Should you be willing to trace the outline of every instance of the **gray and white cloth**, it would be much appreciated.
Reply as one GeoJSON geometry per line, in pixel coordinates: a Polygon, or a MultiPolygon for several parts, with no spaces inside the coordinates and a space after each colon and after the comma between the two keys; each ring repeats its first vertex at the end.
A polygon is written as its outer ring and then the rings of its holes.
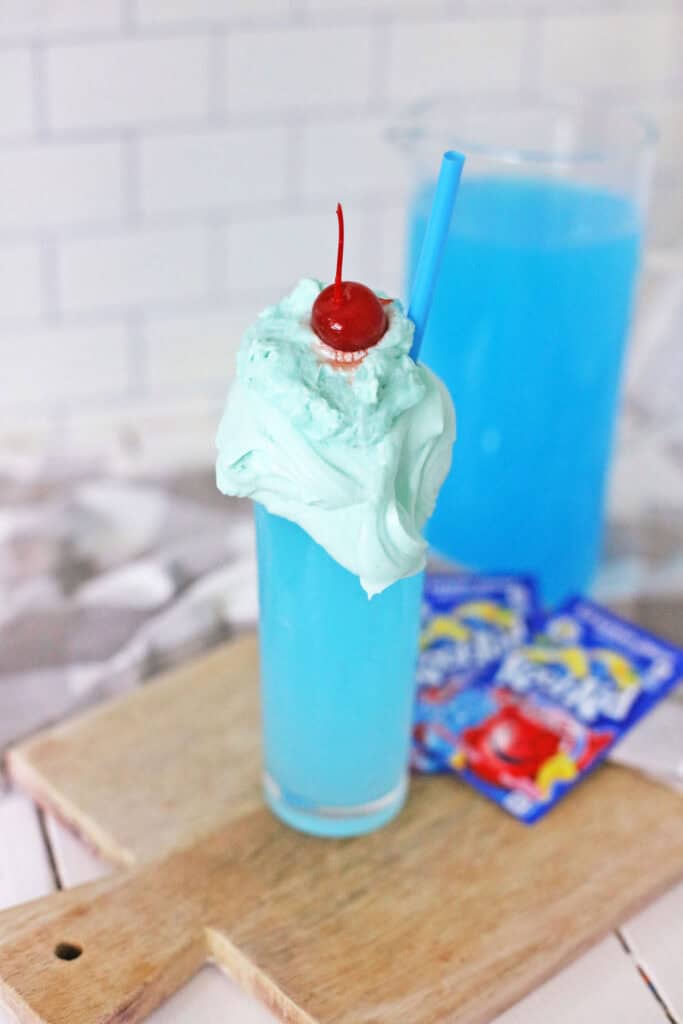
{"type": "Polygon", "coordinates": [[[104,697],[129,690],[158,671],[189,659],[256,621],[257,608],[254,542],[250,511],[246,503],[232,502],[217,495],[209,472],[150,481],[105,477],[97,464],[40,462],[30,464],[0,460],[0,750],[24,735],[104,697]]]}

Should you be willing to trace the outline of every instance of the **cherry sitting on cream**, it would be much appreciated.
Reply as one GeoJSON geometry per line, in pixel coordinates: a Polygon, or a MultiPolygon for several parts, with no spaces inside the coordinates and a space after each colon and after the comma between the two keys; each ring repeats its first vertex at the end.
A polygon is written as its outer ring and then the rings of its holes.
{"type": "Polygon", "coordinates": [[[311,326],[318,337],[327,345],[340,352],[357,352],[371,348],[381,339],[387,328],[388,322],[384,304],[392,300],[380,300],[371,289],[360,283],[351,281],[342,281],[342,272],[344,241],[344,223],[342,206],[337,204],[337,214],[339,231],[336,274],[334,283],[323,290],[314,302],[311,317],[311,326]]]}

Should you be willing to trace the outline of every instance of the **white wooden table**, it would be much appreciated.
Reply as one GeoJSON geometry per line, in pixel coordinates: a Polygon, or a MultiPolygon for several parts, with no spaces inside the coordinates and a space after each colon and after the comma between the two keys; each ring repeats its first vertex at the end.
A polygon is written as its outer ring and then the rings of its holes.
{"type": "MultiPolygon", "coordinates": [[[[495,1024],[668,1024],[683,1024],[683,883],[650,906],[532,994],[498,1018],[495,1024]]],[[[43,895],[58,887],[67,888],[102,875],[110,870],[52,818],[42,815],[23,794],[0,795],[0,909],[43,895]]],[[[189,984],[149,1018],[151,1024],[272,1024],[275,1018],[239,990],[229,978],[213,967],[207,965],[189,984]]],[[[14,1017],[0,1005],[0,1024],[14,1024],[14,1017]]]]}

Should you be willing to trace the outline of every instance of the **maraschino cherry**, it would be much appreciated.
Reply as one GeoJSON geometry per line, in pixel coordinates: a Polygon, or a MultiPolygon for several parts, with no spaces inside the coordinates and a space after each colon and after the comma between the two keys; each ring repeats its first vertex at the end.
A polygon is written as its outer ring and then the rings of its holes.
{"type": "Polygon", "coordinates": [[[384,306],[371,289],[358,282],[342,281],[342,271],[344,244],[344,225],[342,205],[337,203],[338,235],[338,249],[335,281],[321,292],[313,304],[311,319],[311,326],[319,338],[328,346],[339,352],[348,353],[359,353],[375,346],[387,330],[388,322],[384,306]]]}

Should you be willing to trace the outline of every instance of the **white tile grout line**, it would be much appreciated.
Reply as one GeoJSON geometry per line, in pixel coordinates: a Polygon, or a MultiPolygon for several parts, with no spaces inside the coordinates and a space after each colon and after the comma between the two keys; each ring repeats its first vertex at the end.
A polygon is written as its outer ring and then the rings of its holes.
{"type": "Polygon", "coordinates": [[[300,208],[303,202],[303,197],[301,192],[302,174],[303,133],[304,127],[300,117],[290,116],[286,118],[285,157],[285,202],[295,209],[300,208]]]}
{"type": "Polygon", "coordinates": [[[542,29],[545,16],[541,11],[537,16],[531,16],[527,17],[526,35],[522,55],[522,63],[520,79],[520,93],[524,100],[531,101],[539,97],[541,89],[540,81],[541,69],[541,62],[540,58],[541,50],[542,29]]]}
{"type": "Polygon", "coordinates": [[[226,122],[228,118],[227,109],[227,64],[229,60],[227,42],[229,33],[225,31],[217,31],[209,38],[208,51],[208,86],[207,109],[209,113],[209,118],[218,123],[226,122]]]}
{"type": "Polygon", "coordinates": [[[44,142],[50,139],[45,61],[45,48],[43,43],[37,41],[31,45],[31,83],[33,107],[33,126],[36,139],[44,142]]]}
{"type": "MultiPolygon", "coordinates": [[[[257,286],[247,289],[224,289],[220,295],[203,297],[199,299],[157,301],[152,304],[144,303],[134,306],[124,302],[120,306],[59,313],[59,327],[75,330],[99,327],[121,322],[129,313],[142,314],[145,318],[188,317],[214,313],[228,313],[236,309],[240,312],[253,311],[254,305],[260,303],[265,305],[272,300],[272,293],[257,286]]],[[[55,323],[43,317],[39,318],[7,320],[0,328],[0,338],[19,339],[24,335],[42,331],[54,327],[55,323]]]]}
{"type": "MultiPolygon", "coordinates": [[[[197,135],[235,131],[256,127],[264,129],[282,124],[283,117],[295,119],[306,126],[322,124],[334,117],[344,123],[362,117],[400,113],[406,106],[406,100],[386,95],[376,106],[369,108],[367,100],[309,108],[292,107],[284,111],[262,110],[225,113],[223,109],[209,109],[206,115],[182,116],[166,120],[151,119],[135,127],[146,138],[162,138],[180,134],[197,135]]],[[[41,143],[60,145],[72,145],[119,141],[129,128],[116,122],[109,122],[83,128],[65,128],[50,134],[49,138],[39,138],[32,134],[7,135],[0,140],[0,151],[31,147],[41,143]]],[[[645,87],[634,85],[597,89],[591,92],[591,99],[620,102],[631,102],[637,100],[644,107],[660,103],[683,103],[683,75],[654,86],[645,87]]],[[[493,104],[509,100],[509,89],[478,89],[474,94],[456,93],[443,93],[448,98],[493,104]]],[[[671,167],[678,170],[683,158],[671,167]]]]}
{"type": "MultiPolygon", "coordinates": [[[[164,40],[198,36],[216,32],[296,31],[330,27],[370,27],[383,12],[375,10],[366,11],[360,6],[350,8],[340,2],[328,10],[311,11],[305,0],[290,0],[289,10],[283,13],[272,12],[261,16],[238,14],[232,17],[189,16],[172,24],[141,22],[136,0],[121,0],[121,18],[118,26],[104,29],[67,29],[7,31],[0,40],[0,51],[38,42],[47,46],[64,47],[119,42],[123,39],[164,40]]],[[[446,20],[489,21],[547,14],[550,19],[571,15],[578,17],[594,17],[596,12],[592,4],[551,9],[535,0],[522,0],[512,15],[509,3],[488,4],[484,10],[479,3],[463,2],[456,6],[449,0],[444,0],[440,6],[426,8],[415,0],[414,5],[403,7],[394,14],[401,22],[429,24],[446,20]]],[[[614,6],[601,12],[616,19],[625,13],[651,13],[650,0],[614,0],[614,6]]],[[[672,0],[660,9],[676,12],[680,9],[676,0],[672,0]]]]}
{"type": "MultiPolygon", "coordinates": [[[[310,213],[318,214],[329,209],[330,197],[323,195],[305,199],[295,190],[293,178],[297,175],[298,146],[293,145],[295,152],[287,156],[293,165],[287,169],[288,196],[269,199],[243,200],[214,207],[208,206],[200,210],[185,210],[140,214],[139,228],[153,230],[172,230],[217,220],[228,221],[233,224],[263,223],[278,215],[310,213]]],[[[125,218],[57,228],[60,243],[81,239],[113,238],[131,233],[131,224],[127,209],[125,218]]],[[[355,192],[351,198],[359,204],[372,203],[381,207],[401,201],[406,191],[399,183],[393,188],[383,181],[374,186],[355,192]]],[[[6,229],[0,237],[0,246],[28,242],[40,242],[46,235],[40,227],[6,229]]],[[[295,141],[297,128],[293,126],[295,141]]]]}
{"type": "Polygon", "coordinates": [[[57,246],[55,234],[42,232],[40,243],[40,266],[41,316],[40,323],[54,324],[60,317],[57,257],[57,246]]]}
{"type": "Polygon", "coordinates": [[[371,28],[372,38],[372,56],[370,68],[371,78],[369,85],[368,111],[383,111],[388,101],[388,94],[389,74],[393,36],[392,30],[395,19],[387,12],[379,12],[375,17],[371,28]]]}
{"type": "MultiPolygon", "coordinates": [[[[100,30],[56,30],[40,35],[34,31],[15,34],[7,34],[0,39],[0,52],[38,43],[47,48],[64,49],[113,44],[138,40],[148,42],[154,41],[163,42],[182,38],[189,39],[210,38],[216,30],[232,32],[253,31],[286,31],[291,27],[291,21],[273,16],[268,18],[230,21],[203,19],[195,19],[173,25],[138,25],[132,28],[124,24],[124,29],[100,30]]],[[[360,23],[367,24],[367,20],[360,23]]]]}
{"type": "MultiPolygon", "coordinates": [[[[139,225],[142,217],[141,210],[140,179],[140,156],[139,133],[137,129],[131,128],[121,131],[122,161],[123,224],[129,228],[139,225]]],[[[64,232],[60,230],[60,238],[65,238],[64,232]]]]}
{"type": "Polygon", "coordinates": [[[290,16],[292,24],[297,26],[305,24],[310,16],[307,0],[290,0],[290,16]]]}
{"type": "Polygon", "coordinates": [[[133,36],[137,35],[138,28],[137,23],[137,7],[136,0],[119,0],[120,12],[120,27],[121,31],[124,36],[133,36]]]}
{"type": "MultiPolygon", "coordinates": [[[[293,106],[285,110],[271,110],[265,107],[257,111],[232,112],[224,114],[209,110],[205,114],[188,116],[180,115],[170,119],[151,119],[140,123],[135,127],[147,137],[153,138],[179,134],[199,134],[247,129],[256,127],[266,129],[281,124],[283,117],[294,117],[306,122],[319,120],[323,122],[333,117],[342,120],[352,120],[375,112],[368,110],[366,98],[349,102],[344,100],[322,107],[304,108],[293,106]]],[[[85,145],[97,142],[118,141],[127,126],[115,121],[106,121],[95,126],[84,128],[65,128],[51,134],[49,142],[57,145],[64,144],[85,145]]],[[[8,136],[0,140],[0,151],[35,145],[47,140],[38,139],[32,135],[20,134],[8,136]]],[[[507,93],[500,90],[476,93],[488,100],[504,99],[507,93]]],[[[405,101],[393,99],[391,106],[398,111],[405,109],[405,101]]]]}
{"type": "Polygon", "coordinates": [[[124,403],[128,401],[143,400],[148,393],[149,373],[146,341],[143,328],[143,314],[138,311],[131,311],[125,315],[127,333],[128,361],[128,382],[127,393],[125,397],[115,401],[124,403]]]}
{"type": "MultiPolygon", "coordinates": [[[[38,43],[49,47],[62,48],[119,43],[123,40],[164,41],[181,37],[190,38],[211,35],[215,32],[309,31],[319,28],[350,27],[367,27],[372,25],[377,12],[364,13],[361,8],[347,8],[342,4],[328,12],[314,14],[293,4],[289,11],[283,14],[270,13],[266,18],[239,14],[233,18],[192,17],[174,24],[145,24],[135,19],[132,25],[126,16],[122,18],[121,27],[109,29],[57,29],[42,33],[34,31],[7,33],[0,39],[0,51],[38,43]]],[[[469,8],[453,12],[446,6],[441,10],[422,11],[418,8],[405,8],[400,13],[401,20],[412,23],[440,21],[448,17],[464,20],[494,20],[504,14],[502,8],[486,13],[469,8]]]]}
{"type": "Polygon", "coordinates": [[[207,269],[208,292],[202,308],[208,308],[207,304],[223,303],[229,305],[227,298],[229,289],[228,268],[228,241],[229,217],[224,214],[220,216],[213,215],[206,218],[206,235],[207,249],[206,253],[207,269]]]}

